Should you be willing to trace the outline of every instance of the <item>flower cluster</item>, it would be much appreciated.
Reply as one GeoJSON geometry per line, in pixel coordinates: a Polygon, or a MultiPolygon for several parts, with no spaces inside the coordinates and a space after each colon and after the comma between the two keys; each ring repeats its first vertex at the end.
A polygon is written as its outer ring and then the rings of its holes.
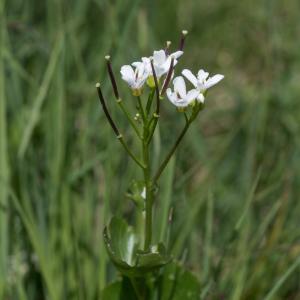
{"type": "Polygon", "coordinates": [[[121,71],[122,79],[127,82],[133,91],[134,95],[138,96],[142,93],[142,88],[147,80],[150,87],[154,87],[153,73],[151,65],[151,60],[152,60],[156,76],[158,80],[164,75],[168,72],[171,66],[172,57],[174,61],[173,65],[175,66],[179,60],[177,60],[183,53],[183,51],[177,51],[169,55],[167,54],[165,50],[161,50],[157,51],[154,51],[153,56],[149,57],[142,57],[141,61],[134,62],[130,65],[126,65],[122,66],[121,71]]]}
{"type": "MultiPolygon", "coordinates": [[[[167,87],[171,79],[174,75],[174,69],[178,62],[178,60],[183,54],[183,42],[181,42],[181,48],[170,54],[168,52],[168,47],[164,50],[154,51],[153,56],[147,57],[142,57],[140,61],[134,62],[130,65],[125,65],[121,67],[121,71],[122,78],[129,86],[132,90],[134,96],[141,96],[144,84],[147,83],[151,88],[155,88],[154,76],[158,77],[156,82],[160,82],[162,77],[167,74],[171,75],[166,77],[162,86],[160,94],[162,96],[166,92],[168,98],[172,104],[181,109],[188,107],[189,105],[193,105],[196,101],[200,103],[204,103],[206,92],[209,88],[215,85],[223,79],[223,75],[219,74],[209,77],[209,73],[200,68],[196,76],[189,69],[185,69],[180,73],[184,76],[178,76],[173,79],[173,89],[167,87]],[[188,91],[184,77],[193,85],[193,88],[188,91]],[[151,61],[153,65],[153,69],[151,66],[151,61]]],[[[188,33],[183,30],[183,37],[188,33]]]]}

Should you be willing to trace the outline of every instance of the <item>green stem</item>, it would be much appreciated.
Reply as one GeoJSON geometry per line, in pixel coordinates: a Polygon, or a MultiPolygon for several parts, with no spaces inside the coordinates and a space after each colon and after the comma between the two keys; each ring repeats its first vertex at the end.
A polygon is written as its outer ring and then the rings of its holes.
{"type": "Polygon", "coordinates": [[[151,108],[154,96],[155,90],[156,89],[151,89],[148,99],[146,107],[146,111],[147,115],[149,115],[151,108]]]}
{"type": "Polygon", "coordinates": [[[139,290],[139,288],[135,278],[131,277],[130,276],[130,280],[133,287],[136,295],[138,299],[139,300],[144,300],[144,298],[141,294],[139,290]]]}
{"type": "Polygon", "coordinates": [[[146,197],[145,198],[145,217],[144,240],[144,251],[149,251],[152,239],[152,212],[153,192],[151,178],[150,164],[149,157],[149,145],[147,141],[149,133],[149,129],[150,123],[145,116],[140,97],[139,98],[139,102],[140,108],[143,118],[143,132],[142,149],[143,163],[145,167],[143,170],[145,190],[146,197]]]}
{"type": "Polygon", "coordinates": [[[145,207],[145,230],[144,251],[148,251],[150,247],[152,239],[152,208],[153,196],[152,185],[150,175],[149,153],[149,149],[148,145],[146,141],[143,141],[143,158],[145,167],[144,170],[144,179],[146,192],[145,207]]]}
{"type": "Polygon", "coordinates": [[[127,118],[129,122],[139,138],[141,139],[142,138],[138,128],[130,116],[130,115],[126,108],[123,104],[123,102],[121,98],[120,97],[117,101],[117,102],[119,105],[124,114],[127,118]]]}
{"type": "Polygon", "coordinates": [[[106,116],[109,123],[120,142],[126,151],[133,160],[143,169],[145,168],[145,167],[142,162],[140,162],[137,158],[132,152],[124,140],[123,136],[120,133],[108,110],[106,104],[101,88],[100,83],[97,83],[96,86],[98,94],[98,96],[104,112],[106,116]]]}
{"type": "Polygon", "coordinates": [[[149,132],[147,140],[147,144],[150,144],[151,141],[155,131],[158,121],[159,115],[158,116],[155,112],[149,123],[150,132],[149,132]]]}
{"type": "Polygon", "coordinates": [[[153,182],[156,183],[162,173],[179,145],[186,133],[191,123],[191,120],[187,120],[183,129],[173,146],[160,166],[153,179],[153,182]]]}
{"type": "Polygon", "coordinates": [[[189,119],[186,113],[184,113],[185,120],[186,122],[184,127],[182,131],[171,149],[164,160],[160,166],[158,170],[153,178],[152,182],[155,184],[158,180],[160,176],[164,170],[168,163],[171,158],[182,140],[186,133],[190,125],[196,118],[199,113],[203,107],[203,105],[198,105],[193,111],[189,119]]]}
{"type": "Polygon", "coordinates": [[[146,165],[139,160],[131,151],[124,140],[122,135],[119,135],[118,138],[120,142],[123,146],[126,151],[133,160],[143,169],[147,168],[146,167],[146,165]]]}
{"type": "Polygon", "coordinates": [[[141,97],[139,96],[137,96],[138,100],[138,102],[141,114],[143,121],[145,127],[147,122],[144,109],[142,104],[141,97]]]}

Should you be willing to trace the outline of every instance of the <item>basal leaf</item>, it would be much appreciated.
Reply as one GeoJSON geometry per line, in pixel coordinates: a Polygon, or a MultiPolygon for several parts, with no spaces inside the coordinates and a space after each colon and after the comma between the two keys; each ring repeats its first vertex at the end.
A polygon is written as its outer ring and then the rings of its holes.
{"type": "Polygon", "coordinates": [[[130,226],[123,220],[119,218],[113,217],[108,227],[105,228],[104,235],[105,244],[109,255],[111,259],[120,272],[125,275],[131,277],[143,277],[146,271],[147,272],[153,271],[170,262],[171,258],[167,254],[164,246],[162,243],[152,246],[148,253],[138,249],[139,243],[138,237],[130,226]]]}

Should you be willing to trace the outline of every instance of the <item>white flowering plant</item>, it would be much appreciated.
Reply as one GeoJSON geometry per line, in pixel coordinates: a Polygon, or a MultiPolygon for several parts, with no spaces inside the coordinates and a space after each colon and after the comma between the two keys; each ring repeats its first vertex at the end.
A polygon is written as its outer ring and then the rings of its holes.
{"type": "Polygon", "coordinates": [[[96,83],[99,99],[106,117],[113,131],[128,155],[142,171],[143,179],[134,183],[127,194],[134,202],[143,222],[143,235],[124,220],[114,216],[104,230],[104,240],[109,257],[122,276],[122,280],[108,286],[103,292],[103,299],[199,299],[200,285],[196,277],[181,266],[168,250],[164,242],[155,243],[152,236],[153,218],[153,203],[157,200],[159,191],[159,179],[192,123],[204,107],[207,91],[221,81],[225,77],[219,74],[209,77],[209,73],[201,69],[194,75],[191,70],[185,69],[181,72],[177,72],[177,64],[184,56],[184,45],[187,31],[182,31],[178,49],[170,54],[170,41],[165,49],[154,51],[151,57],[143,57],[138,61],[122,66],[120,72],[122,78],[128,86],[136,101],[137,113],[132,117],[120,96],[116,78],[111,63],[110,56],[106,56],[107,67],[115,98],[141,144],[142,151],[140,155],[131,149],[108,110],[103,92],[100,83],[96,83]],[[168,105],[168,103],[174,105],[178,112],[184,115],[185,124],[171,148],[157,170],[153,170],[151,162],[151,143],[161,115],[161,105],[168,105]],[[166,97],[168,102],[164,101],[166,97]]]}

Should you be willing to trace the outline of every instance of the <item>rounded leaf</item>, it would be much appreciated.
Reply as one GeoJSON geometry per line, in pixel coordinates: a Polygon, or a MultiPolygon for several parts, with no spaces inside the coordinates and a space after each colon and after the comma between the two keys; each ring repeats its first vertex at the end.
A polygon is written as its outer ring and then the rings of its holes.
{"type": "Polygon", "coordinates": [[[171,261],[171,257],[167,253],[163,243],[151,246],[150,251],[146,252],[138,249],[140,244],[137,234],[134,233],[133,228],[126,223],[123,219],[113,217],[108,226],[104,230],[104,239],[107,251],[112,261],[121,273],[127,276],[138,277],[144,276],[145,272],[149,272],[154,271],[167,264],[171,261]]]}

